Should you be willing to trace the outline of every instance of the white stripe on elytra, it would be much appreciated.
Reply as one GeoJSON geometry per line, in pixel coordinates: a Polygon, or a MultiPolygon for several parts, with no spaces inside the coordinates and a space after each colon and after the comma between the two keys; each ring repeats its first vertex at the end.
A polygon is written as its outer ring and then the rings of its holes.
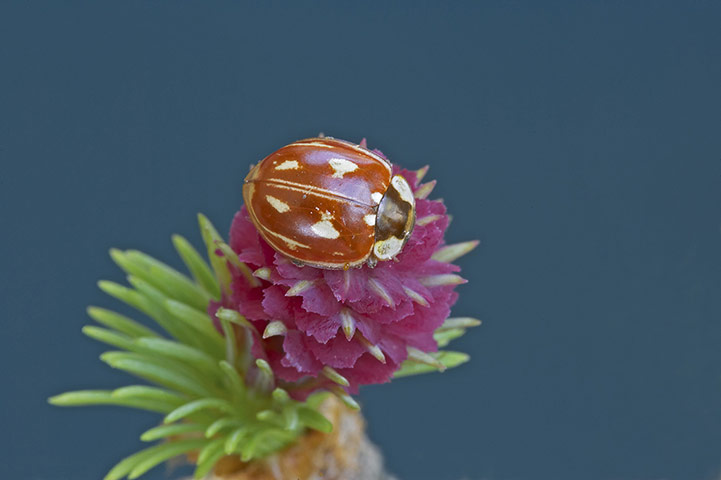
{"type": "Polygon", "coordinates": [[[279,188],[304,193],[302,194],[313,195],[318,197],[332,200],[336,200],[340,199],[349,201],[353,203],[368,207],[372,206],[364,203],[338,193],[334,192],[314,186],[312,187],[298,183],[280,179],[269,179],[264,181],[264,183],[279,188]]]}

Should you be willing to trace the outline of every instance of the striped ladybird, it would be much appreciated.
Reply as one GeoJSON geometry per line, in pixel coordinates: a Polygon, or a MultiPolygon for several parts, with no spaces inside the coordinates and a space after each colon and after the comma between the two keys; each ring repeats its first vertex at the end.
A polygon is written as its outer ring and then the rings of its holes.
{"type": "Polygon", "coordinates": [[[415,220],[415,200],[410,186],[402,176],[392,174],[391,164],[385,159],[364,146],[329,137],[299,140],[274,152],[253,167],[245,179],[243,187],[243,198],[252,221],[263,238],[276,250],[297,264],[327,269],[347,269],[367,264],[372,267],[378,262],[394,259],[401,251],[412,231],[415,220]]]}

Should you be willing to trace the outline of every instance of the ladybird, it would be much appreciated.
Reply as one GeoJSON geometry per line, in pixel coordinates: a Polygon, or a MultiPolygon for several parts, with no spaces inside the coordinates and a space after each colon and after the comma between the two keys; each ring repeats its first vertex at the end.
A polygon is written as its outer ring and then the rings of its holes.
{"type": "Polygon", "coordinates": [[[327,269],[348,269],[366,264],[372,267],[379,261],[392,260],[399,254],[411,234],[415,221],[415,199],[409,184],[401,175],[393,175],[391,165],[386,159],[361,145],[329,137],[299,140],[279,149],[253,167],[243,183],[243,198],[251,219],[260,234],[270,246],[297,264],[327,269]]]}

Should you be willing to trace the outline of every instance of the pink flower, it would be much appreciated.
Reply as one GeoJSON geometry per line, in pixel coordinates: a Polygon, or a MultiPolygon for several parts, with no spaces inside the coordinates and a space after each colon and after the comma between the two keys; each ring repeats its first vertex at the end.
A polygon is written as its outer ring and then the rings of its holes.
{"type": "Polygon", "coordinates": [[[291,390],[296,397],[303,397],[312,391],[333,384],[322,371],[327,365],[347,379],[349,393],[357,393],[359,385],[388,382],[407,356],[409,347],[425,352],[437,351],[437,345],[432,333],[444,322],[457,298],[455,286],[466,281],[454,274],[460,270],[457,265],[433,259],[432,255],[444,245],[443,237],[449,221],[443,201],[426,199],[435,182],[419,183],[428,167],[415,172],[394,167],[394,174],[401,174],[411,186],[416,196],[416,223],[411,237],[395,261],[380,262],[373,268],[365,266],[344,271],[297,266],[271,248],[258,234],[244,206],[235,216],[231,225],[229,246],[252,271],[259,282],[251,282],[239,270],[233,270],[232,293],[210,307],[212,314],[220,306],[237,310],[262,333],[274,321],[273,337],[255,339],[253,355],[268,361],[277,378],[285,382],[313,379],[306,388],[291,390]]]}

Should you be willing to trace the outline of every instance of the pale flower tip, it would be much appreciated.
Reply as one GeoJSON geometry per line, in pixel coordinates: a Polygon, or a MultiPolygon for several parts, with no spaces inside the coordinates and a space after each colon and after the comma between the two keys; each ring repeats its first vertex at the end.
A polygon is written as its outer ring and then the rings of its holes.
{"type": "Polygon", "coordinates": [[[348,387],[350,384],[348,380],[343,376],[336,371],[336,370],[329,366],[324,366],[322,370],[323,375],[335,383],[342,386],[348,387]]]}
{"type": "Polygon", "coordinates": [[[413,301],[421,306],[428,307],[429,305],[428,301],[422,296],[420,294],[409,288],[404,286],[403,289],[407,296],[413,301]]]}
{"type": "Polygon", "coordinates": [[[252,275],[257,278],[259,278],[268,281],[270,280],[271,273],[270,268],[266,267],[261,267],[254,271],[253,271],[252,275]]]}
{"type": "Polygon", "coordinates": [[[280,321],[271,321],[266,327],[261,338],[266,339],[275,336],[281,335],[285,335],[287,333],[287,329],[284,323],[280,321]]]}
{"type": "Polygon", "coordinates": [[[379,297],[383,299],[387,306],[393,306],[394,303],[390,296],[384,287],[376,280],[371,278],[368,281],[370,287],[379,297]]]}
{"type": "Polygon", "coordinates": [[[416,199],[426,199],[430,194],[433,190],[437,182],[435,179],[431,181],[426,183],[422,185],[416,190],[414,195],[416,199]]]}
{"type": "Polygon", "coordinates": [[[469,317],[448,317],[444,322],[436,331],[442,331],[454,329],[459,328],[470,328],[479,326],[482,324],[481,320],[469,317]]]}
{"type": "Polygon", "coordinates": [[[314,285],[314,281],[304,280],[300,280],[293,285],[285,294],[286,297],[290,297],[299,295],[314,285]]]}
{"type": "Polygon", "coordinates": [[[371,354],[373,356],[380,362],[383,364],[386,364],[386,358],[379,346],[375,345],[368,345],[368,350],[371,354]]]}
{"type": "Polygon", "coordinates": [[[416,178],[418,183],[420,183],[427,173],[429,169],[429,165],[427,165],[417,170],[416,171],[416,178]]]}
{"type": "Polygon", "coordinates": [[[445,246],[436,251],[432,256],[432,259],[448,263],[452,262],[475,249],[479,244],[479,240],[472,240],[474,241],[469,241],[445,246]]]}
{"type": "Polygon", "coordinates": [[[416,225],[421,226],[425,226],[438,220],[442,218],[442,216],[440,215],[429,215],[416,219],[416,225]]]}
{"type": "Polygon", "coordinates": [[[342,329],[345,336],[348,341],[352,340],[353,336],[355,335],[356,327],[355,321],[350,313],[349,309],[345,308],[340,312],[341,318],[342,329]]]}
{"type": "Polygon", "coordinates": [[[439,274],[437,275],[433,275],[421,278],[420,280],[421,284],[427,287],[432,287],[453,285],[457,285],[462,284],[468,282],[458,275],[454,274],[439,274]]]}
{"type": "Polygon", "coordinates": [[[369,353],[380,362],[384,365],[386,362],[386,358],[383,352],[378,345],[372,343],[361,334],[358,334],[359,341],[363,344],[369,353]]]}

